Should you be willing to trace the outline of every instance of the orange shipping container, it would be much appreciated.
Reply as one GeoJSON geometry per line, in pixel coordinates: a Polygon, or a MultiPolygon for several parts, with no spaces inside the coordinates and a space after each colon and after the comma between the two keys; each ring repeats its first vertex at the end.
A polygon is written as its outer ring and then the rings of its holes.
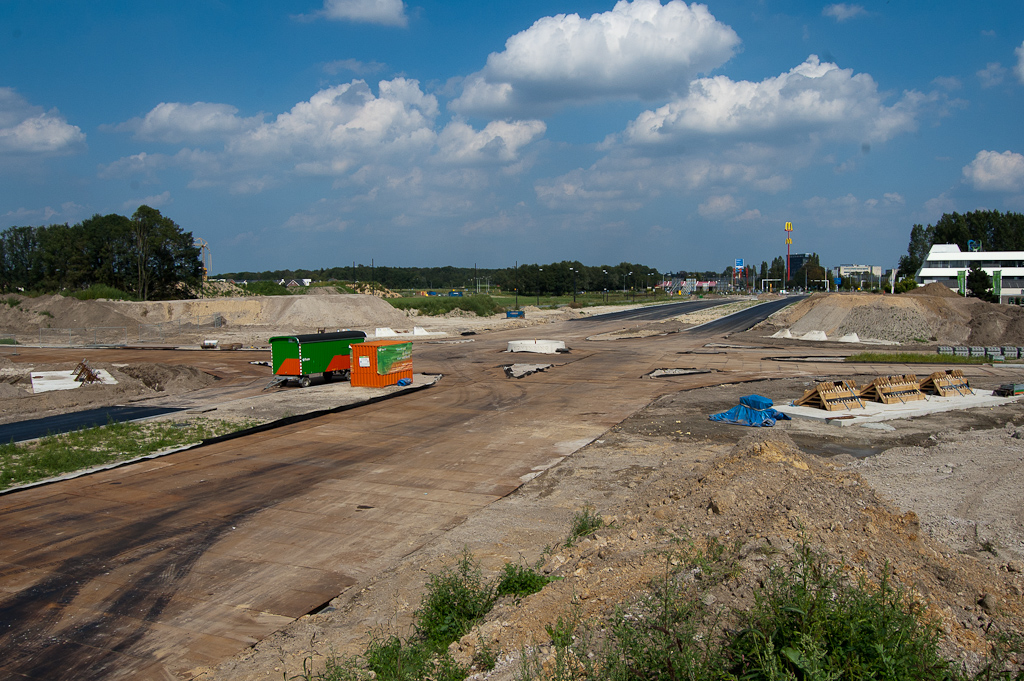
{"type": "Polygon", "coordinates": [[[351,369],[350,382],[353,387],[383,387],[395,385],[402,379],[413,380],[412,354],[412,343],[406,341],[382,340],[359,343],[351,345],[351,369]]]}

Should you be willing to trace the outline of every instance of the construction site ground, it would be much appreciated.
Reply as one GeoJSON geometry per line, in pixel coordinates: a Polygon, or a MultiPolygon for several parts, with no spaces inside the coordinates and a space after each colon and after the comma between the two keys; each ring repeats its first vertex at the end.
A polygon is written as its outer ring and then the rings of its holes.
{"type": "MultiPolygon", "coordinates": [[[[173,603],[154,620],[109,608],[120,597],[151,608],[135,580],[196,535],[172,533],[126,550],[111,549],[105,571],[74,574],[98,593],[76,586],[44,617],[0,638],[5,675],[14,678],[193,678],[228,681],[290,677],[331,657],[358,653],[380,627],[406,635],[426,582],[468,549],[491,575],[506,561],[540,562],[545,572],[565,578],[519,602],[501,602],[479,629],[452,649],[465,662],[482,640],[500,652],[498,667],[477,678],[514,679],[518,654],[532,646],[550,653],[547,625],[575,611],[584,622],[636,597],[651,579],[664,574],[680,541],[703,545],[713,538],[734,545],[742,572],[704,597],[726,609],[748,607],[769,565],[787,559],[801,540],[876,580],[887,569],[926,603],[943,630],[943,652],[971,668],[986,651],[986,631],[1024,632],[1024,418],[1019,403],[844,428],[801,418],[758,430],[707,420],[752,392],[786,404],[818,380],[845,378],[863,384],[882,374],[924,374],[940,366],[842,364],[832,360],[865,346],[769,338],[800,321],[791,316],[730,337],[707,339],[682,332],[694,318],[632,324],[566,321],[562,312],[540,327],[503,327],[503,321],[463,323],[445,340],[415,342],[415,369],[436,385],[371,406],[277,428],[255,439],[173,455],[168,460],[7,495],[0,500],[6,525],[0,547],[0,605],[6,618],[34,611],[18,599],[58,574],[70,574],[74,551],[96,552],[95,541],[115,541],[111,523],[117,502],[150,515],[176,498],[205,503],[241,474],[266,464],[303,472],[295,481],[265,477],[256,515],[225,515],[234,526],[219,529],[192,561],[170,561],[187,579],[166,593],[151,580],[145,588],[173,603]],[[502,351],[507,340],[534,335],[567,341],[569,355],[512,357],[502,351]],[[611,525],[572,547],[564,546],[573,515],[587,506],[600,512],[611,525]],[[126,622],[104,642],[88,638],[92,612],[126,622]],[[552,368],[517,379],[507,378],[502,367],[517,361],[551,362],[552,368]],[[264,567],[255,568],[275,531],[289,537],[264,567]],[[45,511],[50,502],[84,504],[81,510],[45,511]],[[130,622],[149,622],[137,637],[125,635],[130,622]],[[103,644],[126,643],[120,655],[103,653],[103,644]],[[656,369],[671,369],[660,378],[645,378],[656,369]],[[273,531],[268,514],[286,522],[273,531]]],[[[203,417],[245,415],[270,421],[341,404],[348,384],[263,390],[269,376],[266,351],[87,350],[90,363],[140,382],[120,395],[103,386],[79,388],[64,403],[6,409],[46,395],[4,399],[4,422],[106,400],[177,401],[203,417]]],[[[0,351],[7,378],[24,366],[63,367],[81,360],[82,349],[11,347],[0,351]]],[[[1024,377],[1024,368],[1010,364],[962,367],[973,388],[990,389],[1024,377]]],[[[860,335],[881,338],[880,313],[868,313],[860,335]]],[[[808,308],[825,318],[828,298],[808,308]]],[[[895,309],[894,299],[875,297],[877,307],[895,309]]]]}

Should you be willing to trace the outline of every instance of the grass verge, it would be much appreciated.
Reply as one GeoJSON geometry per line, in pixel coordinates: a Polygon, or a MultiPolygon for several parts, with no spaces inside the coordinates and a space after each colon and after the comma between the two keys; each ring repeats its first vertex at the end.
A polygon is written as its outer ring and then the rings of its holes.
{"type": "Polygon", "coordinates": [[[889,364],[893,363],[910,364],[962,364],[966,365],[991,363],[990,358],[976,357],[963,357],[951,355],[920,353],[911,353],[901,352],[897,353],[875,352],[865,352],[847,356],[844,362],[851,363],[880,363],[889,364]]]}
{"type": "Polygon", "coordinates": [[[0,489],[26,484],[96,466],[128,460],[163,450],[200,442],[205,439],[244,429],[253,424],[201,419],[173,424],[165,421],[137,423],[111,423],[105,426],[45,437],[33,442],[17,444],[11,443],[0,445],[0,489]]]}

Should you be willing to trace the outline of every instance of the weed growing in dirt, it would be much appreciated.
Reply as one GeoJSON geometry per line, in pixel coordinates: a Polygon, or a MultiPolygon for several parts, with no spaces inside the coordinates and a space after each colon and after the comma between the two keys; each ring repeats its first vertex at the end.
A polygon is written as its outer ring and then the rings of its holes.
{"type": "Polygon", "coordinates": [[[575,541],[588,535],[603,527],[604,523],[602,516],[595,511],[592,507],[585,507],[574,515],[569,536],[566,541],[565,546],[570,548],[575,542],[575,541]]]}
{"type": "Polygon", "coordinates": [[[416,634],[430,644],[445,646],[461,637],[491,609],[496,598],[496,588],[485,582],[479,565],[466,550],[454,568],[445,568],[438,574],[431,576],[417,616],[416,634]]]}
{"type": "MultiPolygon", "coordinates": [[[[329,661],[322,675],[303,674],[300,678],[310,681],[355,681],[370,678],[369,673],[379,681],[418,681],[422,679],[437,681],[463,681],[471,670],[458,664],[448,652],[448,646],[468,633],[491,609],[499,597],[505,595],[523,596],[535,593],[552,579],[525,565],[506,564],[497,579],[490,583],[484,579],[479,565],[468,551],[464,551],[455,565],[430,576],[416,616],[412,635],[405,638],[380,630],[373,633],[370,643],[361,657],[329,661]]],[[[480,640],[472,664],[476,670],[491,670],[497,662],[497,653],[480,640]]]]}
{"type": "Polygon", "coordinates": [[[757,594],[754,608],[745,617],[745,627],[725,645],[726,667],[731,674],[752,679],[769,679],[790,677],[867,679],[884,678],[944,679],[949,677],[949,665],[938,653],[938,631],[923,618],[923,606],[884,576],[877,588],[870,588],[863,579],[854,584],[846,583],[839,570],[830,567],[805,544],[800,546],[793,566],[788,570],[775,569],[771,573],[763,591],[757,594]]]}
{"type": "MultiPolygon", "coordinates": [[[[577,632],[561,665],[557,653],[546,666],[537,663],[536,656],[524,655],[521,679],[553,681],[625,681],[635,679],[749,680],[820,679],[953,679],[963,678],[938,654],[938,630],[923,618],[923,608],[887,578],[876,586],[850,581],[806,545],[799,546],[791,568],[773,568],[750,613],[735,613],[729,628],[723,628],[719,613],[699,597],[697,582],[689,579],[695,568],[727,580],[732,555],[726,546],[720,552],[716,545],[696,554],[689,570],[667,571],[665,577],[651,584],[649,592],[635,604],[618,608],[608,620],[577,632]]],[[[1013,679],[1002,671],[1007,666],[1001,662],[993,665],[994,674],[975,679],[1013,679]]],[[[557,626],[548,629],[552,639],[567,643],[557,626]]]]}
{"type": "Polygon", "coordinates": [[[521,564],[505,563],[496,588],[496,597],[510,595],[519,598],[539,592],[546,584],[556,579],[539,573],[536,568],[521,564]]]}
{"type": "Polygon", "coordinates": [[[16,298],[10,297],[3,300],[10,308],[18,307],[22,301],[16,298]]]}
{"type": "Polygon", "coordinates": [[[33,443],[0,445],[0,489],[32,482],[96,466],[135,458],[163,450],[182,446],[246,428],[250,424],[200,419],[188,422],[183,426],[167,422],[129,423],[109,423],[105,426],[45,437],[33,443]]]}

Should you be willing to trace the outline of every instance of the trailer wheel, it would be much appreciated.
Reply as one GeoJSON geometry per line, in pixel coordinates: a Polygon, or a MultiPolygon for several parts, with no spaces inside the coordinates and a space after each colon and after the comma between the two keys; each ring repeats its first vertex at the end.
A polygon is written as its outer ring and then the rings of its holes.
{"type": "Polygon", "coordinates": [[[301,375],[298,380],[299,386],[303,388],[309,387],[311,384],[311,378],[307,375],[301,375]]]}
{"type": "Polygon", "coordinates": [[[329,383],[334,379],[335,373],[334,371],[324,371],[323,376],[325,383],[329,383]]]}
{"type": "Polygon", "coordinates": [[[341,374],[341,379],[344,380],[348,380],[350,381],[351,374],[350,370],[344,370],[340,372],[341,374]]]}

